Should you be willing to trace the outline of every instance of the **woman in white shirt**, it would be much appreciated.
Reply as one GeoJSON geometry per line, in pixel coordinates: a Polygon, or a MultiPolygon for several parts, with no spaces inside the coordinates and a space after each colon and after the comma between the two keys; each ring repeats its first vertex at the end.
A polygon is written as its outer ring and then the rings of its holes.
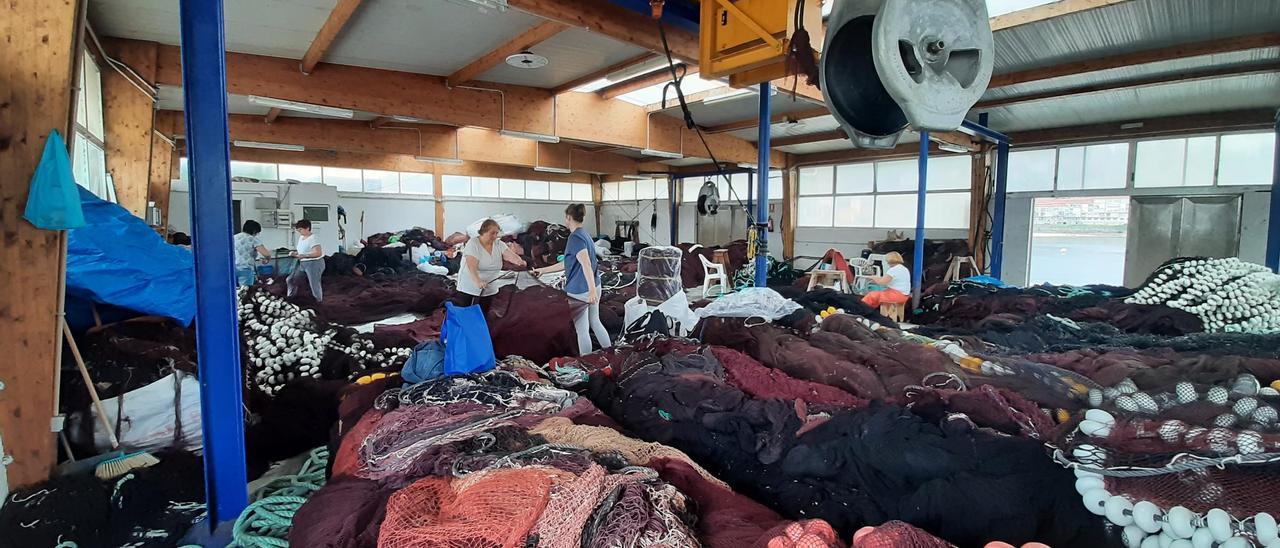
{"type": "Polygon", "coordinates": [[[878,307],[883,303],[904,304],[908,301],[912,288],[911,271],[903,265],[904,260],[899,252],[890,252],[885,255],[885,262],[890,266],[884,276],[872,278],[871,282],[887,287],[883,290],[870,292],[864,296],[863,302],[872,307],[878,307]]]}
{"type": "Polygon", "coordinates": [[[487,218],[481,225],[478,236],[469,240],[465,245],[462,252],[463,256],[458,274],[457,289],[452,301],[457,306],[469,306],[478,303],[486,313],[493,296],[498,292],[498,288],[493,284],[502,274],[504,260],[517,266],[524,266],[526,262],[499,239],[500,228],[497,222],[487,218]]]}
{"type": "Polygon", "coordinates": [[[294,227],[300,238],[297,244],[297,250],[289,254],[299,259],[298,267],[287,277],[287,297],[293,297],[302,283],[302,279],[306,278],[313,296],[317,302],[322,301],[323,296],[322,292],[321,281],[325,266],[323,251],[318,239],[314,234],[309,220],[304,219],[296,222],[294,227]]]}

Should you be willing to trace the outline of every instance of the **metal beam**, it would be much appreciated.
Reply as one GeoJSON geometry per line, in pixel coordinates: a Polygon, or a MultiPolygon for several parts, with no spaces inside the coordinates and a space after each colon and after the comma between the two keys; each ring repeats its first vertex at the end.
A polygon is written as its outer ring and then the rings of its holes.
{"type": "Polygon", "coordinates": [[[756,212],[754,216],[755,223],[751,228],[756,234],[754,283],[757,288],[767,286],[768,224],[770,150],[771,126],[768,122],[771,118],[771,83],[765,82],[759,84],[758,97],[758,119],[760,120],[758,134],[758,147],[759,151],[756,174],[759,186],[756,212]]]}
{"type": "MultiPolygon", "coordinates": [[[[670,67],[664,66],[660,68],[608,86],[597,91],[598,95],[605,99],[612,99],[624,94],[667,82],[671,80],[670,67]]],[[[677,74],[683,67],[686,75],[695,74],[699,68],[695,65],[676,64],[677,74]]]]}
{"type": "Polygon", "coordinates": [[[972,108],[981,110],[1039,101],[1110,91],[1137,89],[1175,83],[1183,83],[1224,78],[1275,73],[1280,71],[1280,62],[1274,61],[1261,64],[1213,67],[1121,81],[1093,84],[1063,89],[1000,98],[979,102],[972,108]]]}
{"type": "Polygon", "coordinates": [[[1048,20],[1130,1],[1131,0],[1058,0],[1058,1],[1043,5],[1015,11],[992,18],[990,22],[993,31],[998,31],[1048,20]]]}
{"type": "Polygon", "coordinates": [[[919,307],[922,290],[923,276],[925,268],[924,261],[925,229],[929,148],[929,132],[925,131],[920,133],[919,154],[917,162],[918,168],[918,187],[915,238],[913,250],[912,279],[912,309],[919,307]]]}
{"type": "Polygon", "coordinates": [[[190,201],[195,268],[196,316],[196,344],[200,382],[205,484],[210,527],[235,519],[248,503],[242,403],[242,383],[232,243],[232,213],[222,1],[180,0],[180,16],[182,67],[189,161],[190,201]]]}
{"type": "Polygon", "coordinates": [[[526,50],[554,36],[567,29],[566,25],[551,21],[543,21],[530,28],[521,34],[480,57],[450,75],[446,79],[449,85],[453,86],[465,84],[492,68],[502,64],[508,57],[526,50]]]}
{"type": "MultiPolygon", "coordinates": [[[[996,170],[996,182],[994,192],[994,202],[991,235],[990,268],[990,275],[995,278],[1000,279],[1002,275],[1004,233],[1006,214],[1007,186],[1008,167],[1010,146],[1007,140],[997,143],[996,170]]],[[[971,220],[971,222],[981,222],[981,220],[971,220]]]]}
{"type": "Polygon", "coordinates": [[[646,53],[632,57],[599,70],[594,71],[564,83],[551,89],[552,94],[558,94],[570,91],[587,84],[606,77],[611,74],[647,61],[654,58],[654,54],[647,51],[646,53]]]}
{"type": "Polygon", "coordinates": [[[300,62],[300,69],[303,74],[310,74],[322,59],[363,0],[339,0],[322,26],[300,62]]]}

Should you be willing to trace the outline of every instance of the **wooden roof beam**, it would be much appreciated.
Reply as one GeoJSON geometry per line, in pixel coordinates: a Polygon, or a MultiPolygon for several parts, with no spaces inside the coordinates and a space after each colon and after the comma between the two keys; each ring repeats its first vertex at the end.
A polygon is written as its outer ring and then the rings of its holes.
{"type": "MultiPolygon", "coordinates": [[[[793,122],[825,116],[830,114],[830,110],[824,107],[783,114],[775,115],[771,117],[771,123],[776,124],[787,122],[793,122]]],[[[730,132],[745,129],[749,129],[758,127],[758,118],[752,118],[744,120],[703,128],[705,132],[713,134],[730,132]]]]}
{"type": "MultiPolygon", "coordinates": [[[[547,19],[560,22],[576,28],[582,28],[654,52],[663,52],[663,45],[655,22],[645,15],[614,4],[605,0],[508,0],[508,5],[521,11],[547,19]]],[[[699,36],[683,29],[667,26],[665,32],[672,56],[679,60],[692,63],[698,62],[700,49],[699,36]]]]}
{"type": "Polygon", "coordinates": [[[1187,44],[1163,47],[1133,52],[1128,52],[1057,65],[995,75],[989,84],[989,88],[996,88],[1106,70],[1170,60],[1280,46],[1280,33],[1263,33],[1187,44]]]}
{"type": "Polygon", "coordinates": [[[770,142],[771,146],[775,148],[826,141],[848,139],[848,136],[840,129],[787,137],[772,138],[770,142]]]}
{"type": "Polygon", "coordinates": [[[998,31],[1092,10],[1112,5],[1127,2],[1131,0],[1059,0],[1051,3],[1024,9],[1004,14],[991,19],[991,27],[993,31],[998,31]]]}
{"type": "Polygon", "coordinates": [[[521,34],[475,60],[448,76],[446,80],[450,86],[465,84],[471,81],[488,70],[501,64],[510,56],[529,49],[536,45],[545,41],[558,34],[567,28],[564,24],[552,21],[545,21],[535,25],[521,34]]]}
{"type": "Polygon", "coordinates": [[[608,75],[642,63],[654,58],[654,54],[647,52],[646,53],[627,59],[604,68],[587,74],[574,79],[557,86],[551,90],[553,94],[558,94],[570,91],[597,80],[604,78],[608,75]]]}
{"type": "MultiPolygon", "coordinates": [[[[671,81],[671,73],[669,67],[664,67],[639,75],[634,78],[613,84],[597,91],[600,96],[605,99],[612,99],[625,94],[659,84],[671,81]]],[[[680,71],[682,66],[686,68],[685,74],[695,74],[699,68],[695,65],[688,65],[678,64],[675,70],[680,71]]]]}
{"type": "Polygon", "coordinates": [[[1280,62],[1237,66],[1215,67],[1115,82],[1081,86],[1065,89],[994,99],[977,103],[973,108],[979,110],[1074,96],[1107,91],[1136,89],[1174,83],[1182,83],[1215,79],[1280,72],[1280,62]]]}
{"type": "Polygon", "coordinates": [[[280,108],[272,107],[265,116],[265,124],[273,124],[280,115],[282,111],[280,108]]]}
{"type": "Polygon", "coordinates": [[[335,6],[304,55],[300,63],[300,69],[303,74],[310,74],[322,59],[363,0],[338,0],[335,6]]]}

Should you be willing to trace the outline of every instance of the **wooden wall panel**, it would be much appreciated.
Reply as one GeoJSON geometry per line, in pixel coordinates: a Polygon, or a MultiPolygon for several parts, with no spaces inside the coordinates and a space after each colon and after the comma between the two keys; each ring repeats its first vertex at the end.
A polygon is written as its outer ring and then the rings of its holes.
{"type": "MultiPolygon", "coordinates": [[[[148,199],[154,106],[152,98],[117,71],[104,64],[102,72],[103,116],[105,135],[104,139],[107,171],[112,175],[119,204],[138,216],[144,216],[148,199]]],[[[150,84],[155,81],[157,46],[154,42],[122,41],[108,41],[104,46],[112,56],[124,63],[150,84]]]]}
{"type": "Polygon", "coordinates": [[[535,166],[540,167],[570,169],[573,145],[569,143],[536,143],[537,156],[535,166]]]}
{"type": "Polygon", "coordinates": [[[171,171],[178,166],[171,166],[171,161],[176,155],[171,143],[152,131],[151,155],[147,201],[155,203],[159,211],[161,220],[160,226],[167,227],[171,184],[171,171]]]}
{"type": "Polygon", "coordinates": [[[49,135],[54,128],[65,133],[69,122],[76,29],[76,2],[71,0],[13,0],[6,3],[0,25],[6,43],[0,49],[0,157],[0,263],[0,278],[5,282],[0,295],[0,369],[0,380],[5,384],[0,393],[0,429],[6,453],[14,459],[6,469],[11,490],[47,479],[56,459],[55,438],[49,429],[54,410],[57,332],[57,297],[60,260],[58,232],[39,230],[22,218],[31,179],[49,135]]]}
{"type": "Polygon", "coordinates": [[[526,166],[531,167],[535,165],[537,141],[513,137],[504,136],[495,131],[473,128],[459,128],[458,133],[461,155],[468,160],[490,163],[526,166]]]}

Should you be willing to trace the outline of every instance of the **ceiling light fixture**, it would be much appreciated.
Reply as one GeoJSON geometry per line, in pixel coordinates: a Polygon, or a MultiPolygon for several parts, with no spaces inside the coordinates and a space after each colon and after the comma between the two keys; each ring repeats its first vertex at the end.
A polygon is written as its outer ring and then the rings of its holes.
{"type": "Polygon", "coordinates": [[[478,7],[482,12],[487,13],[491,10],[502,12],[506,12],[509,6],[506,0],[449,0],[450,2],[466,6],[467,5],[478,7]]]}
{"type": "Polygon", "coordinates": [[[1135,129],[1139,129],[1144,126],[1144,122],[1135,122],[1133,123],[1126,123],[1121,125],[1119,129],[1126,130],[1135,129]]]}
{"type": "Polygon", "coordinates": [[[426,156],[414,156],[415,160],[445,165],[463,165],[464,160],[457,158],[450,158],[426,156]]]}
{"type": "Polygon", "coordinates": [[[350,119],[354,117],[354,111],[350,109],[339,108],[300,102],[250,95],[247,100],[252,104],[285,110],[308,113],[339,118],[343,118],[350,119]]]}
{"type": "Polygon", "coordinates": [[[958,144],[935,140],[934,142],[938,145],[939,150],[946,152],[957,153],[969,153],[970,151],[967,147],[958,144]]]}
{"type": "Polygon", "coordinates": [[[390,118],[395,121],[409,123],[414,123],[421,121],[417,118],[412,116],[396,115],[391,115],[390,118]]]}
{"type": "Polygon", "coordinates": [[[622,179],[635,180],[650,180],[653,178],[649,176],[637,175],[631,175],[626,174],[622,175],[622,179]]]}
{"type": "Polygon", "coordinates": [[[499,134],[503,136],[537,141],[539,142],[555,144],[560,142],[559,136],[503,129],[499,131],[499,134]]]}
{"type": "Polygon", "coordinates": [[[234,146],[241,148],[249,148],[284,151],[299,152],[306,151],[305,146],[301,145],[251,141],[237,140],[233,142],[234,146]]]}
{"type": "Polygon", "coordinates": [[[682,153],[665,151],[645,148],[641,150],[641,154],[645,156],[678,159],[682,159],[685,157],[682,153]]]}
{"type": "Polygon", "coordinates": [[[550,61],[545,57],[526,50],[519,53],[508,56],[505,60],[506,64],[516,68],[525,69],[536,69],[545,67],[550,61]]]}
{"type": "Polygon", "coordinates": [[[568,174],[572,173],[572,170],[567,168],[562,168],[542,166],[534,166],[532,170],[539,172],[561,174],[568,174]]]}

